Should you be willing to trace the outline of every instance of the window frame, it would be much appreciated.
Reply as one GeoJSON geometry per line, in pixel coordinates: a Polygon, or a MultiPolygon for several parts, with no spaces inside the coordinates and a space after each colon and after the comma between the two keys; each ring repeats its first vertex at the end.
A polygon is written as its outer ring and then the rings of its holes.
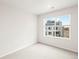
{"type": "MultiPolygon", "coordinates": [[[[45,30],[46,32],[45,27],[45,23],[43,21],[43,29],[44,37],[57,39],[71,39],[71,31],[72,33],[71,26],[71,15],[60,15],[63,16],[69,16],[70,24],[68,27],[69,29],[69,38],[65,37],[56,37],[56,33],[55,32],[55,36],[45,35],[45,30]]],[[[52,32],[56,31],[56,27],[55,30],[52,31],[51,29],[52,32]]],[[[58,17],[60,16],[55,16],[58,17]]],[[[53,17],[53,16],[52,15],[52,17],[53,17]]],[[[45,19],[44,18],[44,20],[45,20],[45,19]]],[[[58,29],[59,29],[59,28],[58,27],[58,29]]]]}

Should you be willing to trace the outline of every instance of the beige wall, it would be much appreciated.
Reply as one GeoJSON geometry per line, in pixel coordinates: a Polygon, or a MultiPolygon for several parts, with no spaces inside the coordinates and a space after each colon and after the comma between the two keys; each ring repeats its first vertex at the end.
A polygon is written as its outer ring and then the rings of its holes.
{"type": "Polygon", "coordinates": [[[40,42],[54,46],[62,48],[76,52],[77,52],[77,45],[78,41],[77,43],[78,39],[78,34],[77,30],[78,26],[77,28],[78,22],[78,14],[77,16],[78,11],[77,6],[72,6],[74,7],[71,7],[59,10],[52,12],[44,14],[39,15],[38,18],[38,38],[39,40],[38,41],[40,42]],[[68,40],[64,39],[57,39],[44,37],[43,32],[43,18],[47,16],[62,16],[63,15],[71,15],[71,30],[72,28],[71,33],[71,39],[68,40]]]}
{"type": "Polygon", "coordinates": [[[33,14],[26,13],[21,10],[14,8],[10,8],[6,6],[1,6],[0,4],[0,57],[4,56],[10,53],[12,53],[20,49],[28,46],[34,43],[36,43],[36,30],[37,32],[36,28],[36,24],[37,20],[36,22],[36,16],[32,15],[33,14]]]}

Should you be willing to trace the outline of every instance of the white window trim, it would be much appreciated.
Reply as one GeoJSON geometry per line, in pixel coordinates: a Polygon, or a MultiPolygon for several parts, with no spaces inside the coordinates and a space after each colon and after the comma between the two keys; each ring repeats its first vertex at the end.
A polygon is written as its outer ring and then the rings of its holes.
{"type": "MultiPolygon", "coordinates": [[[[71,27],[72,29],[71,24],[71,15],[60,15],[63,16],[69,16],[70,17],[70,21],[69,30],[69,38],[63,37],[59,37],[47,35],[46,37],[45,32],[45,23],[43,23],[43,33],[44,37],[56,39],[64,39],[68,40],[71,39],[72,30],[71,27]]],[[[58,16],[57,15],[57,17],[58,17],[58,16]]]]}

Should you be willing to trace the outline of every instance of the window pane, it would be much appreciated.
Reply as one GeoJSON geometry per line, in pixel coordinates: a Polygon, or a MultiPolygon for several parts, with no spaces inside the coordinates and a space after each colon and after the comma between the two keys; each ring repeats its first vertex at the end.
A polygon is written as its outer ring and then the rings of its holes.
{"type": "Polygon", "coordinates": [[[48,32],[48,35],[52,35],[52,32],[48,32]]]}
{"type": "Polygon", "coordinates": [[[48,27],[48,30],[51,30],[52,28],[53,27],[48,27]]]}
{"type": "Polygon", "coordinates": [[[56,31],[56,36],[59,37],[61,36],[61,34],[59,30],[57,33],[56,31]]]}
{"type": "Polygon", "coordinates": [[[58,27],[56,27],[56,30],[58,30],[58,27]]]}

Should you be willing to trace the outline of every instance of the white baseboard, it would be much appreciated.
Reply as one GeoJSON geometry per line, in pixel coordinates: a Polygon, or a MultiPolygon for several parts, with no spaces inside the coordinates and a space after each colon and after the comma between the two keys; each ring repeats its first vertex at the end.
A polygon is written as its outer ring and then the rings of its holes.
{"type": "Polygon", "coordinates": [[[78,52],[71,50],[59,47],[52,45],[42,42],[37,42],[41,44],[42,44],[53,47],[64,50],[70,52],[78,54],[78,52]]]}
{"type": "Polygon", "coordinates": [[[28,47],[37,43],[33,42],[31,44],[25,45],[21,47],[19,47],[19,48],[12,51],[10,51],[0,56],[0,58],[1,58],[14,53],[20,50],[28,47]]]}

